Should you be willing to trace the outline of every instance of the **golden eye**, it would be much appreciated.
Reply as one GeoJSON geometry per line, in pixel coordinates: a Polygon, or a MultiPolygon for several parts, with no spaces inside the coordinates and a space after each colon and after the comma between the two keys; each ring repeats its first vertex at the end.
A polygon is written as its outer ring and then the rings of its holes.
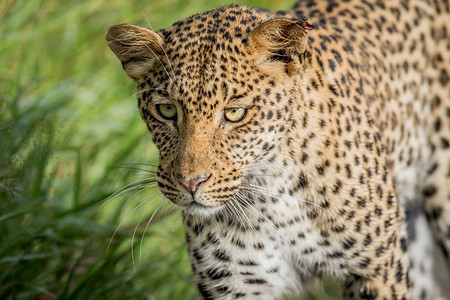
{"type": "Polygon", "coordinates": [[[247,109],[239,107],[235,107],[233,108],[229,108],[225,109],[224,116],[225,120],[234,123],[242,121],[246,115],[247,111],[247,109]]]}
{"type": "Polygon", "coordinates": [[[176,106],[171,104],[157,104],[156,107],[156,109],[159,115],[164,119],[171,120],[175,120],[177,116],[177,113],[176,106]]]}

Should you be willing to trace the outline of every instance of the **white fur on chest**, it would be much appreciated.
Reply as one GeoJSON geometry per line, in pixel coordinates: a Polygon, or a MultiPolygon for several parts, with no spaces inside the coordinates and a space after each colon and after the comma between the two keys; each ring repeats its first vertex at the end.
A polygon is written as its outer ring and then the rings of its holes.
{"type": "Polygon", "coordinates": [[[276,176],[269,176],[265,180],[255,181],[262,186],[258,189],[256,183],[251,184],[247,190],[247,197],[252,198],[251,205],[233,208],[234,214],[226,217],[233,220],[232,224],[225,222],[211,222],[211,226],[206,227],[201,235],[190,241],[190,248],[198,248],[204,256],[213,257],[219,251],[223,251],[229,257],[229,261],[220,262],[218,266],[217,260],[206,260],[197,267],[206,270],[216,267],[225,268],[235,275],[227,280],[235,282],[231,285],[238,285],[246,278],[246,274],[255,274],[269,283],[270,287],[267,292],[272,296],[280,296],[289,291],[294,295],[300,290],[305,281],[318,275],[327,274],[340,277],[345,275],[347,271],[339,268],[344,262],[344,258],[336,258],[330,259],[330,255],[337,252],[340,248],[338,244],[329,238],[322,236],[320,230],[316,228],[307,215],[310,208],[305,205],[305,200],[288,193],[289,183],[289,172],[281,172],[276,176]],[[206,243],[207,236],[216,238],[214,243],[206,243]],[[276,192],[284,189],[284,193],[276,192]]]}

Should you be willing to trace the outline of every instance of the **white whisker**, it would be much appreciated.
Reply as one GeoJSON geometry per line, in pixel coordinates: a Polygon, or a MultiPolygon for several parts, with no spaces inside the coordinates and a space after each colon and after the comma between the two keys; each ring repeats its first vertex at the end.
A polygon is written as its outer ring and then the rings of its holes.
{"type": "MultiPolygon", "coordinates": [[[[140,201],[139,205],[132,210],[127,217],[123,218],[122,218],[124,211],[125,208],[128,202],[135,196],[143,191],[142,189],[134,194],[128,199],[127,200],[124,206],[121,211],[120,217],[122,220],[116,228],[108,244],[106,251],[108,251],[115,236],[118,231],[122,225],[132,217],[146,202],[142,201],[140,201]]],[[[151,201],[146,204],[149,204],[155,201],[155,199],[152,199],[151,201]]],[[[152,193],[151,196],[152,197],[157,193],[152,193]]]]}
{"type": "MultiPolygon", "coordinates": [[[[142,235],[141,237],[139,253],[139,263],[140,269],[142,266],[142,253],[143,241],[145,237],[146,232],[151,222],[158,211],[161,205],[161,202],[159,202],[159,204],[152,214],[148,221],[147,222],[142,235]]],[[[162,198],[158,198],[158,200],[160,199],[162,198]]]]}
{"type": "Polygon", "coordinates": [[[142,213],[140,218],[133,232],[130,246],[132,262],[133,263],[134,271],[136,271],[136,267],[134,255],[134,240],[137,229],[143,217],[144,213],[142,213]]]}
{"type": "MultiPolygon", "coordinates": [[[[145,184],[142,184],[142,182],[150,181],[148,180],[150,179],[147,178],[143,179],[137,180],[121,188],[120,188],[103,201],[103,202],[100,207],[100,209],[107,203],[113,199],[125,193],[130,191],[141,187],[145,187],[145,184]],[[138,183],[140,183],[139,185],[135,185],[138,183]]],[[[150,182],[147,184],[152,184],[155,182],[150,182]]]]}
{"type": "MultiPolygon", "coordinates": [[[[255,234],[255,235],[259,235],[258,234],[254,225],[243,209],[243,206],[241,205],[237,205],[237,206],[240,210],[242,212],[242,216],[245,221],[249,224],[250,228],[255,234]]],[[[246,200],[242,198],[241,195],[237,194],[235,196],[242,201],[246,200]]],[[[236,204],[238,204],[237,202],[236,204]]]]}
{"type": "MultiPolygon", "coordinates": [[[[171,69],[173,78],[176,78],[175,71],[174,73],[173,67],[167,54],[167,53],[164,48],[161,42],[160,45],[160,46],[163,51],[169,65],[170,69],[171,69]]],[[[151,30],[154,31],[154,30],[147,17],[143,11],[142,13],[148,24],[151,30]]]]}

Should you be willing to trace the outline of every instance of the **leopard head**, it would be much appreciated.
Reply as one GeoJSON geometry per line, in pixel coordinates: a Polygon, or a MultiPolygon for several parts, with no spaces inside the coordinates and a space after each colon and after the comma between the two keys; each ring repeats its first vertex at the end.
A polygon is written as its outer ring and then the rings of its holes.
{"type": "Polygon", "coordinates": [[[307,56],[307,36],[304,22],[262,10],[239,6],[229,6],[197,15],[176,23],[170,28],[157,32],[141,27],[125,24],[114,26],[109,29],[106,38],[111,49],[121,61],[125,72],[138,83],[137,97],[140,114],[146,124],[159,151],[160,157],[157,179],[160,189],[169,199],[190,214],[211,215],[227,206],[231,201],[239,201],[239,191],[249,187],[244,185],[246,178],[256,174],[258,170],[269,170],[274,161],[280,159],[281,143],[285,143],[293,120],[292,115],[295,108],[292,98],[297,85],[295,79],[300,72],[307,56]]]}

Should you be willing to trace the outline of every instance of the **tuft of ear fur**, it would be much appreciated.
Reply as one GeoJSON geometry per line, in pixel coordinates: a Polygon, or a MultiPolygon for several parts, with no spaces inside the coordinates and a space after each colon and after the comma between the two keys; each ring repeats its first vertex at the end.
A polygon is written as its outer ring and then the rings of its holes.
{"type": "Polygon", "coordinates": [[[136,80],[149,71],[152,67],[155,61],[159,60],[159,56],[163,53],[163,38],[158,34],[146,28],[128,24],[121,24],[110,27],[106,35],[106,39],[111,50],[120,60],[126,73],[132,78],[136,80]]]}
{"type": "Polygon", "coordinates": [[[264,68],[279,69],[281,63],[283,63],[287,74],[291,76],[297,72],[300,66],[299,56],[304,53],[307,47],[307,29],[312,29],[312,27],[307,21],[288,19],[273,19],[263,23],[257,27],[250,33],[249,42],[251,49],[255,55],[259,55],[258,61],[264,68]]]}

